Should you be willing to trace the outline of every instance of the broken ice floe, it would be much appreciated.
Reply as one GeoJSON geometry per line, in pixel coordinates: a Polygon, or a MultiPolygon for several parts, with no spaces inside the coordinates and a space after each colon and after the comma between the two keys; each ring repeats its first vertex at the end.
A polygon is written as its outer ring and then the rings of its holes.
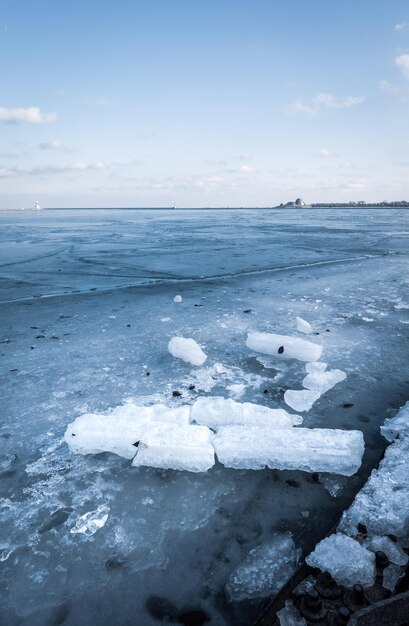
{"type": "Polygon", "coordinates": [[[366,588],[374,584],[376,571],[375,562],[375,554],[360,545],[359,542],[341,533],[336,533],[319,542],[313,552],[306,558],[306,562],[312,567],[316,567],[323,571],[329,572],[337,584],[352,588],[356,584],[360,584],[366,588]]]}
{"type": "Polygon", "coordinates": [[[88,414],[79,417],[67,428],[65,439],[73,453],[80,454],[95,454],[106,451],[115,453],[128,459],[134,458],[133,464],[197,472],[209,469],[214,463],[214,449],[220,462],[227,467],[246,469],[259,469],[265,467],[280,469],[299,469],[311,472],[327,472],[348,475],[355,473],[360,465],[364,448],[362,432],[358,431],[345,431],[329,429],[309,429],[292,427],[303,420],[299,415],[291,415],[281,409],[271,409],[247,403],[239,403],[221,398],[202,398],[192,406],[186,405],[171,409],[161,404],[148,407],[141,407],[131,403],[117,408],[108,415],[88,414]],[[209,426],[218,431],[216,435],[212,435],[209,426]]]}
{"type": "Polygon", "coordinates": [[[408,562],[409,558],[402,548],[388,536],[382,536],[376,535],[368,538],[364,541],[364,546],[374,552],[381,551],[386,555],[390,562],[400,566],[406,566],[408,562]]]}
{"type": "Polygon", "coordinates": [[[221,426],[232,425],[263,426],[274,428],[289,428],[295,425],[301,424],[303,420],[301,416],[291,414],[282,409],[273,409],[248,402],[240,403],[230,399],[225,399],[221,397],[201,397],[193,404],[190,414],[190,419],[198,424],[204,425],[214,430],[218,430],[221,426]]]}
{"type": "Polygon", "coordinates": [[[284,399],[285,403],[296,411],[305,412],[310,410],[315,402],[321,397],[321,393],[317,391],[311,390],[287,390],[284,394],[284,399]]]}
{"type": "Polygon", "coordinates": [[[92,535],[105,525],[109,515],[109,507],[105,505],[101,505],[94,511],[90,511],[79,517],[74,527],[70,531],[71,534],[83,534],[90,537],[92,535]]]}
{"type": "Polygon", "coordinates": [[[265,467],[273,469],[298,469],[309,472],[326,472],[337,473],[348,476],[354,474],[360,466],[364,448],[363,434],[359,431],[345,431],[333,429],[314,429],[298,428],[274,429],[257,427],[249,428],[241,426],[224,426],[218,430],[217,434],[212,438],[218,460],[227,467],[238,469],[261,469],[265,467]]]}
{"type": "Polygon", "coordinates": [[[309,322],[297,316],[296,319],[296,323],[297,331],[303,333],[308,334],[312,333],[312,328],[309,322]]]}
{"type": "Polygon", "coordinates": [[[307,374],[302,383],[304,388],[319,392],[321,396],[340,382],[346,379],[346,374],[343,370],[335,369],[334,370],[324,371],[314,371],[307,374]]]}
{"type": "Polygon", "coordinates": [[[307,373],[302,383],[305,389],[301,390],[287,390],[284,395],[284,400],[286,404],[295,410],[300,412],[309,411],[313,405],[321,396],[332,388],[338,383],[346,379],[346,373],[337,369],[326,371],[327,364],[316,362],[314,363],[307,363],[306,369],[307,373]]]}
{"type": "Polygon", "coordinates": [[[282,533],[274,536],[270,542],[259,546],[250,551],[246,558],[231,575],[226,587],[228,593],[231,599],[238,601],[259,597],[274,595],[286,584],[296,570],[301,554],[301,550],[295,546],[293,539],[289,533],[282,533]]]}
{"type": "Polygon", "coordinates": [[[252,332],[248,334],[246,342],[247,347],[255,351],[270,355],[274,355],[278,358],[291,359],[296,359],[307,362],[320,360],[322,352],[322,346],[302,339],[283,335],[257,332],[252,332]]]}
{"type": "Polygon", "coordinates": [[[182,296],[180,295],[176,295],[173,299],[174,302],[177,303],[181,303],[182,301],[182,296]]]}
{"type": "Polygon", "coordinates": [[[407,402],[399,411],[393,418],[386,419],[383,425],[380,427],[381,433],[389,442],[393,441],[398,435],[403,434],[409,434],[409,402],[407,402]]]}
{"type": "Polygon", "coordinates": [[[188,363],[198,366],[203,365],[207,358],[206,354],[203,351],[194,339],[181,337],[173,337],[168,344],[168,349],[172,356],[179,358],[188,363]]]}

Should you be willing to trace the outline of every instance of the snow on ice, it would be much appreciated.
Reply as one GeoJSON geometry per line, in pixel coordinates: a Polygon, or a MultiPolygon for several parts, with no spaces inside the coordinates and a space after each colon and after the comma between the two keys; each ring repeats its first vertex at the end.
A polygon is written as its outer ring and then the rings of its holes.
{"type": "Polygon", "coordinates": [[[313,552],[306,558],[306,562],[312,567],[316,567],[323,571],[329,572],[337,584],[352,588],[356,584],[360,584],[366,588],[374,584],[376,571],[375,562],[375,554],[360,545],[359,542],[341,533],[336,533],[326,538],[317,544],[313,552]]]}
{"type": "Polygon", "coordinates": [[[173,337],[169,342],[168,349],[172,356],[179,358],[188,363],[198,366],[203,365],[207,358],[206,354],[202,350],[195,340],[191,338],[177,337],[173,337]]]}
{"type": "Polygon", "coordinates": [[[274,355],[278,358],[291,359],[296,359],[307,362],[320,360],[322,352],[322,346],[302,339],[283,335],[257,332],[252,332],[248,334],[246,343],[247,347],[255,351],[270,355],[274,355]]]}

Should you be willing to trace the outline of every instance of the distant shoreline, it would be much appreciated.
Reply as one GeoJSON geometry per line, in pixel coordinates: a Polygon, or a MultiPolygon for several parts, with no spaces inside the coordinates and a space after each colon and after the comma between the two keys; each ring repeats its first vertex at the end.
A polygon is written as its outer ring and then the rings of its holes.
{"type": "Polygon", "coordinates": [[[274,210],[285,210],[292,211],[297,210],[301,213],[310,209],[351,209],[360,211],[367,209],[409,209],[409,202],[403,203],[379,203],[360,205],[353,205],[341,203],[331,203],[315,204],[300,206],[293,206],[280,205],[269,207],[176,207],[80,207],[49,207],[38,210],[30,208],[20,209],[22,208],[0,208],[0,212],[4,212],[33,213],[40,214],[45,211],[95,211],[100,210],[123,211],[200,211],[253,210],[263,211],[274,210]]]}

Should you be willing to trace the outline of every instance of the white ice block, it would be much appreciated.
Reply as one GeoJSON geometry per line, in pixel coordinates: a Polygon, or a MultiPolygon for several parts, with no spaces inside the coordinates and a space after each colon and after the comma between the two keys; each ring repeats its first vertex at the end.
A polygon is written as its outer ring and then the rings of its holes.
{"type": "Polygon", "coordinates": [[[307,362],[316,361],[320,359],[322,352],[322,346],[302,339],[283,335],[257,332],[252,332],[248,334],[246,342],[247,347],[257,352],[276,356],[277,358],[290,359],[296,359],[307,362]]]}
{"type": "Polygon", "coordinates": [[[306,372],[309,373],[323,372],[327,369],[327,364],[323,362],[311,362],[306,363],[306,372]]]}
{"type": "Polygon", "coordinates": [[[79,417],[67,427],[64,437],[71,451],[76,454],[97,454],[103,452],[110,452],[131,460],[137,452],[137,448],[134,444],[140,440],[145,430],[151,423],[160,422],[180,424],[188,424],[189,419],[190,407],[185,406],[170,408],[160,404],[144,407],[129,403],[115,408],[109,415],[93,414],[85,414],[79,417]]]}
{"type": "Polygon", "coordinates": [[[302,417],[298,415],[293,415],[282,409],[273,409],[248,402],[242,403],[237,402],[231,399],[225,399],[221,397],[201,397],[192,405],[190,416],[191,421],[196,423],[205,425],[214,430],[218,430],[221,426],[230,425],[267,426],[274,428],[288,428],[302,423],[302,417]]]}
{"type": "Polygon", "coordinates": [[[284,396],[284,400],[286,404],[295,410],[302,412],[309,411],[313,405],[322,395],[319,391],[305,389],[303,390],[289,390],[285,391],[284,396]]]}
{"type": "Polygon", "coordinates": [[[307,375],[303,380],[303,385],[306,389],[318,392],[322,395],[328,391],[340,382],[346,379],[346,374],[343,370],[335,369],[334,370],[324,371],[317,371],[309,373],[307,375]]]}
{"type": "Polygon", "coordinates": [[[172,356],[179,358],[188,363],[199,366],[203,365],[207,358],[206,354],[202,350],[193,338],[173,337],[168,344],[168,349],[172,356]]]}
{"type": "Polygon", "coordinates": [[[182,296],[178,294],[179,295],[176,295],[173,299],[174,302],[177,303],[181,303],[182,301],[182,296]]]}
{"type": "Polygon", "coordinates": [[[375,562],[375,554],[360,545],[359,542],[341,533],[336,533],[326,538],[319,543],[311,554],[306,559],[307,564],[320,570],[329,572],[337,584],[351,588],[356,584],[360,584],[365,587],[369,587],[374,583],[376,571],[375,562]]]}
{"type": "Polygon", "coordinates": [[[211,443],[211,431],[205,426],[186,425],[178,426],[171,424],[157,424],[148,427],[142,437],[138,446],[137,453],[133,460],[132,466],[147,466],[166,469],[183,470],[194,472],[205,472],[214,465],[214,450],[211,443]]]}
{"type": "Polygon", "coordinates": [[[408,562],[409,558],[405,551],[400,546],[400,545],[387,536],[383,536],[375,535],[366,539],[364,543],[365,547],[374,552],[381,551],[387,556],[390,562],[400,566],[406,566],[408,562]]]}
{"type": "Polygon", "coordinates": [[[400,434],[409,434],[409,402],[407,402],[399,411],[393,418],[386,419],[384,423],[380,429],[382,434],[388,441],[392,441],[400,434]]]}
{"type": "Polygon", "coordinates": [[[308,334],[312,333],[312,328],[309,322],[297,316],[296,321],[297,331],[303,333],[308,334]]]}
{"type": "Polygon", "coordinates": [[[296,547],[290,533],[281,533],[274,536],[270,541],[251,550],[245,559],[230,576],[226,589],[231,599],[238,601],[259,597],[275,595],[286,583],[296,570],[301,553],[300,549],[296,547]]]}
{"type": "Polygon", "coordinates": [[[227,467],[239,469],[260,469],[267,467],[274,469],[298,469],[309,472],[325,472],[349,476],[354,474],[360,466],[364,449],[363,434],[359,431],[347,431],[332,429],[324,429],[288,428],[279,430],[268,427],[224,426],[213,437],[213,444],[219,461],[227,467]]]}

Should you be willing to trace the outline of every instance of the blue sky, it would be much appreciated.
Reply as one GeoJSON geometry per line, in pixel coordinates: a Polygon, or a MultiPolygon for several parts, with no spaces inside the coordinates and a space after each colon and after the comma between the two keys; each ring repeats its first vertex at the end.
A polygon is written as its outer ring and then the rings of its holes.
{"type": "Polygon", "coordinates": [[[144,0],[96,1],[1,0],[0,19],[0,207],[32,206],[37,197],[44,206],[73,207],[110,206],[271,206],[300,196],[309,202],[362,200],[409,199],[409,4],[401,0],[280,0],[144,0]]]}

